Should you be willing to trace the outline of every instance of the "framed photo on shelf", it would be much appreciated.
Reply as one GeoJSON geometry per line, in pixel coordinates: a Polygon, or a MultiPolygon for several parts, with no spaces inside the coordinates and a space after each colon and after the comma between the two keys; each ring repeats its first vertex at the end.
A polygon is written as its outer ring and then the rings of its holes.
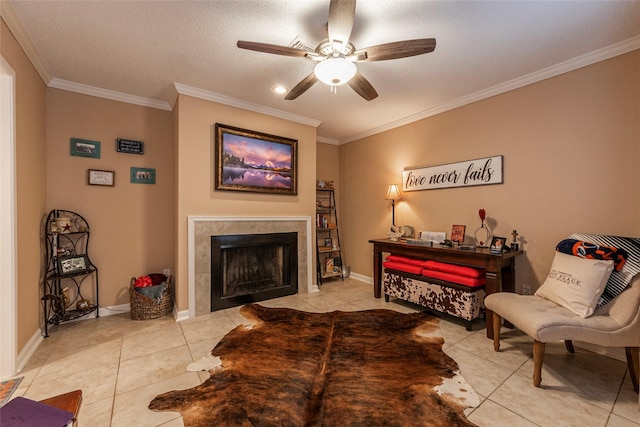
{"type": "Polygon", "coordinates": [[[325,238],[324,241],[324,246],[330,248],[333,246],[332,238],[325,238]]]}
{"type": "Polygon", "coordinates": [[[217,123],[215,127],[214,174],[214,190],[238,191],[293,195],[297,195],[297,140],[233,127],[217,123]]]}
{"type": "Polygon", "coordinates": [[[461,244],[464,242],[466,226],[464,225],[452,225],[451,239],[449,239],[453,242],[458,242],[456,243],[461,244]]]}
{"type": "Polygon", "coordinates": [[[492,253],[501,254],[505,249],[506,239],[507,238],[503,237],[494,236],[492,239],[490,248],[490,252],[492,253]]]}
{"type": "Polygon", "coordinates": [[[115,171],[96,170],[88,169],[88,185],[114,186],[115,182],[115,171]]]}
{"type": "Polygon", "coordinates": [[[62,276],[63,275],[69,275],[73,274],[87,271],[89,268],[89,263],[87,255],[72,255],[58,258],[58,274],[62,276]]]}

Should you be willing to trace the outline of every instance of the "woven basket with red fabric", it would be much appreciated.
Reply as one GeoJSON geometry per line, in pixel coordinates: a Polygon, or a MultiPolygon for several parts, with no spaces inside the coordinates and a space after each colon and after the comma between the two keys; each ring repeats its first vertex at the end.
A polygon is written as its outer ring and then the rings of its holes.
{"type": "Polygon", "coordinates": [[[137,278],[133,277],[129,288],[130,302],[130,315],[133,320],[148,320],[158,318],[167,315],[173,311],[173,290],[172,277],[155,273],[137,278]]]}

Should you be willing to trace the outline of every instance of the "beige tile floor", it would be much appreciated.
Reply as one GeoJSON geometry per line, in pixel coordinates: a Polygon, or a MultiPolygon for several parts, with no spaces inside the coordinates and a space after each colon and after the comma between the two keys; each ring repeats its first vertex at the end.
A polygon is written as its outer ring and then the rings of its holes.
{"type": "MultiPolygon", "coordinates": [[[[79,416],[79,425],[83,427],[119,426],[183,426],[179,413],[149,411],[146,407],[153,397],[166,391],[193,387],[205,380],[209,373],[186,372],[187,365],[207,354],[227,332],[243,321],[237,307],[177,323],[170,317],[145,321],[131,321],[127,313],[61,325],[42,343],[21,374],[25,377],[16,393],[37,400],[80,388],[84,397],[79,416]]],[[[496,354],[480,321],[469,333],[460,322],[444,319],[440,323],[445,342],[444,351],[457,361],[465,378],[481,397],[481,406],[467,412],[469,419],[480,426],[599,426],[622,427],[640,426],[637,395],[633,391],[625,363],[577,348],[575,354],[568,354],[561,343],[548,344],[543,373],[543,388],[537,389],[531,385],[532,361],[532,344],[529,338],[514,330],[503,329],[502,351],[496,354]]],[[[372,286],[353,279],[328,282],[319,292],[298,295],[262,302],[266,306],[295,308],[308,311],[355,310],[386,308],[404,312],[414,312],[418,307],[396,300],[389,303],[373,298],[372,286]]]]}

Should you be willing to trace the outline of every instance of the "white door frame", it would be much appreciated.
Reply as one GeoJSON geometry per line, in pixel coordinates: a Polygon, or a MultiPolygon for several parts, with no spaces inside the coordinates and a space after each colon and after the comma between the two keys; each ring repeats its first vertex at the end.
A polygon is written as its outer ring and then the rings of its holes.
{"type": "Polygon", "coordinates": [[[16,147],[15,138],[15,72],[5,59],[0,54],[0,236],[0,301],[0,355],[0,381],[16,374],[17,346],[17,264],[16,241],[16,200],[15,151],[16,147]]]}

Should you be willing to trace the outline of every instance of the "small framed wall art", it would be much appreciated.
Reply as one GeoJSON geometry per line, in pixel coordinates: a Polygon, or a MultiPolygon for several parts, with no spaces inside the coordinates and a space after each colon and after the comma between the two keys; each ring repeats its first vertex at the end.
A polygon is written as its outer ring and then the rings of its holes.
{"type": "Polygon", "coordinates": [[[131,167],[130,176],[130,182],[140,184],[156,184],[156,172],[155,168],[145,168],[131,167]]]}
{"type": "Polygon", "coordinates": [[[94,158],[99,159],[100,157],[100,141],[83,140],[85,139],[70,138],[70,152],[71,156],[94,158]]]}
{"type": "Polygon", "coordinates": [[[117,152],[144,155],[144,145],[143,141],[130,140],[121,138],[116,139],[116,148],[117,152]]]}
{"type": "Polygon", "coordinates": [[[90,169],[88,171],[88,185],[111,186],[115,185],[115,171],[96,170],[90,169]]]}

